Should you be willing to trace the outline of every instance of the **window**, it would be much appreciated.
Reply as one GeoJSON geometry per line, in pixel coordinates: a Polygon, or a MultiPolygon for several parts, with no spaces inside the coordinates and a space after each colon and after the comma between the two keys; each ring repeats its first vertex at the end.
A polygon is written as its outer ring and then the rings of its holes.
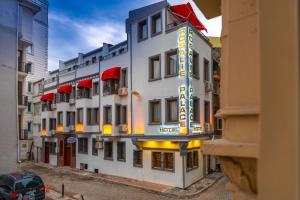
{"type": "Polygon", "coordinates": [[[46,129],[46,119],[42,119],[42,129],[46,129]]]}
{"type": "Polygon", "coordinates": [[[98,154],[98,150],[96,148],[96,141],[97,143],[96,138],[92,138],[92,155],[97,156],[98,154]]]}
{"type": "Polygon", "coordinates": [[[125,163],[126,159],[126,143],[124,142],[118,142],[117,145],[117,160],[120,161],[124,161],[125,163]]]}
{"type": "Polygon", "coordinates": [[[206,101],[204,103],[204,119],[205,123],[210,123],[210,102],[206,101]]]}
{"type": "Polygon", "coordinates": [[[86,66],[90,64],[90,61],[88,59],[85,63],[86,66]]]}
{"type": "Polygon", "coordinates": [[[199,167],[199,156],[198,151],[190,151],[187,153],[186,160],[186,171],[190,171],[191,170],[199,167]]]}
{"type": "Polygon", "coordinates": [[[160,100],[153,100],[149,102],[149,124],[160,124],[161,122],[161,104],[160,100]]]}
{"type": "Polygon", "coordinates": [[[33,47],[31,43],[27,48],[26,46],[26,53],[29,54],[33,54],[33,47]]]}
{"type": "Polygon", "coordinates": [[[82,124],[83,122],[83,108],[78,108],[77,111],[77,123],[78,123],[82,124]]]}
{"type": "Polygon", "coordinates": [[[78,99],[85,98],[91,98],[91,94],[89,93],[91,93],[89,88],[83,87],[84,88],[79,88],[77,91],[77,97],[78,99]]]}
{"type": "Polygon", "coordinates": [[[121,71],[121,82],[120,86],[123,87],[127,87],[128,85],[127,80],[128,82],[127,73],[127,68],[123,68],[121,71]]]}
{"type": "Polygon", "coordinates": [[[32,123],[31,122],[27,122],[27,128],[28,132],[31,132],[32,130],[32,123]]]}
{"type": "Polygon", "coordinates": [[[94,108],[94,113],[93,111],[94,117],[93,115],[94,120],[94,124],[97,125],[99,124],[99,108],[94,108]]]}
{"type": "Polygon", "coordinates": [[[104,159],[111,160],[113,160],[113,142],[109,141],[105,142],[104,143],[104,159]]]}
{"type": "Polygon", "coordinates": [[[67,112],[67,115],[66,126],[75,125],[75,112],[67,112]]]}
{"type": "Polygon", "coordinates": [[[165,75],[166,77],[177,76],[178,74],[178,67],[179,69],[178,62],[177,49],[175,50],[173,50],[166,52],[166,64],[165,75]]]}
{"type": "Polygon", "coordinates": [[[200,101],[198,97],[194,97],[193,100],[193,121],[196,123],[200,123],[200,101]]]}
{"type": "Polygon", "coordinates": [[[157,14],[153,16],[152,16],[151,20],[152,24],[151,29],[152,27],[151,33],[153,36],[162,32],[162,26],[161,13],[160,13],[158,14],[157,14]]]}
{"type": "Polygon", "coordinates": [[[41,112],[41,103],[34,103],[33,105],[34,109],[34,113],[35,115],[39,115],[41,112]]]}
{"type": "Polygon", "coordinates": [[[97,81],[98,82],[93,82],[93,95],[98,95],[99,93],[99,82],[97,81]]]}
{"type": "Polygon", "coordinates": [[[161,78],[161,66],[160,55],[155,55],[157,56],[150,57],[149,60],[149,79],[150,81],[155,80],[157,80],[161,78]]]}
{"type": "Polygon", "coordinates": [[[55,155],[56,153],[56,142],[50,142],[49,144],[50,150],[50,154],[55,155]]]}
{"type": "Polygon", "coordinates": [[[152,152],[152,168],[155,169],[162,169],[162,153],[160,152],[152,152]]]}
{"type": "Polygon", "coordinates": [[[104,106],[103,111],[104,109],[104,114],[103,123],[106,124],[112,124],[112,115],[111,106],[104,106]]]}
{"type": "Polygon", "coordinates": [[[69,102],[70,96],[70,94],[68,93],[60,93],[62,94],[57,94],[58,96],[58,98],[56,99],[60,100],[56,102],[69,102]]]}
{"type": "Polygon", "coordinates": [[[91,108],[87,108],[87,116],[86,121],[87,119],[87,125],[92,125],[92,109],[91,108]]]}
{"type": "Polygon", "coordinates": [[[119,80],[117,79],[110,79],[103,81],[103,95],[105,95],[118,94],[119,84],[119,80]]]}
{"type": "Polygon", "coordinates": [[[50,130],[56,130],[56,119],[54,118],[50,118],[49,123],[50,130]]]}
{"type": "Polygon", "coordinates": [[[204,59],[204,81],[210,81],[210,71],[209,62],[205,57],[204,59]]]}
{"type": "Polygon", "coordinates": [[[155,169],[163,170],[168,171],[174,171],[174,153],[172,152],[152,152],[152,168],[155,169]]]}
{"type": "Polygon", "coordinates": [[[147,39],[148,37],[148,31],[147,24],[147,20],[144,20],[138,23],[138,40],[139,42],[147,39]]]}
{"type": "Polygon", "coordinates": [[[32,92],[32,86],[33,88],[32,82],[28,82],[28,92],[32,92]]]}
{"type": "Polygon", "coordinates": [[[193,74],[194,77],[199,78],[199,55],[198,53],[194,51],[193,54],[193,66],[192,70],[193,74]]]}
{"type": "Polygon", "coordinates": [[[123,124],[127,124],[127,106],[125,105],[116,105],[116,120],[115,118],[116,122],[116,125],[123,124]]]}
{"type": "Polygon", "coordinates": [[[165,170],[172,171],[174,170],[174,153],[168,152],[164,152],[163,155],[163,166],[165,170]]]}
{"type": "Polygon", "coordinates": [[[31,73],[32,71],[32,64],[33,63],[29,62],[25,64],[25,73],[31,73]]]}
{"type": "Polygon", "coordinates": [[[173,123],[178,122],[178,99],[176,98],[169,98],[171,99],[166,99],[166,122],[169,123],[173,123]]]}
{"type": "Polygon", "coordinates": [[[215,126],[216,130],[222,130],[222,118],[215,118],[215,126]]]}
{"type": "Polygon", "coordinates": [[[63,125],[63,112],[58,112],[57,115],[58,121],[58,125],[63,125]]]}
{"type": "Polygon", "coordinates": [[[142,167],[143,163],[143,151],[141,150],[134,150],[133,153],[133,166],[136,167],[142,167]]]}
{"type": "Polygon", "coordinates": [[[31,107],[31,102],[28,102],[27,105],[27,112],[32,112],[31,107]]]}
{"type": "Polygon", "coordinates": [[[94,57],[96,56],[92,57],[92,63],[96,63],[96,57],[94,57]]]}
{"type": "Polygon", "coordinates": [[[88,138],[78,138],[78,153],[84,154],[88,154],[88,138]]]}

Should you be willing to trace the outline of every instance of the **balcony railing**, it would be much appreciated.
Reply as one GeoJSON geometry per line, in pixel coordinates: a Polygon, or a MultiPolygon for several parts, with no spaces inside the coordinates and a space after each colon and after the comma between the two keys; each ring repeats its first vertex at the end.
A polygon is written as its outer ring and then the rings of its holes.
{"type": "Polygon", "coordinates": [[[28,140],[32,139],[32,132],[28,130],[24,129],[21,129],[19,135],[19,139],[22,140],[28,140]]]}

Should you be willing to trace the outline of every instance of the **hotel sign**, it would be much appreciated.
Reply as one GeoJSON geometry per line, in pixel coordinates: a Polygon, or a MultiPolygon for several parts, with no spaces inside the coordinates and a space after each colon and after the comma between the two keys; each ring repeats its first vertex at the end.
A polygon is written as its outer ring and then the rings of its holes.
{"type": "Polygon", "coordinates": [[[203,132],[201,125],[193,125],[193,91],[192,82],[193,76],[192,78],[193,55],[193,30],[189,27],[183,27],[178,30],[177,37],[178,58],[179,70],[179,87],[178,91],[179,95],[179,122],[178,126],[168,127],[160,127],[160,133],[172,133],[185,135],[191,133],[196,134],[194,133],[199,133],[203,132]]]}

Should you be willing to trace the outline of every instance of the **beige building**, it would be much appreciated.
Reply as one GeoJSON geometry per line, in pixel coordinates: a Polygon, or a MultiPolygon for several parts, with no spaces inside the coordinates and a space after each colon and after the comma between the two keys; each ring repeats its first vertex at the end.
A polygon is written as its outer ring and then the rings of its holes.
{"type": "Polygon", "coordinates": [[[202,145],[202,153],[217,155],[225,174],[229,177],[230,181],[227,188],[233,192],[234,199],[258,199],[263,200],[268,199],[277,200],[288,199],[292,200],[299,199],[299,93],[299,1],[293,0],[289,1],[253,0],[246,1],[210,0],[195,0],[196,4],[204,13],[207,18],[212,18],[222,14],[222,34],[221,39],[222,43],[221,72],[221,105],[218,115],[223,118],[223,139],[206,142],[202,145]]]}

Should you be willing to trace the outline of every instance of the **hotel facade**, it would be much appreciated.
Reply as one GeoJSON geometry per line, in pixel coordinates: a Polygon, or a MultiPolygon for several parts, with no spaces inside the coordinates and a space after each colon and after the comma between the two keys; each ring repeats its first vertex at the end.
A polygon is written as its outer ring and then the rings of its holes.
{"type": "Polygon", "coordinates": [[[79,53],[78,57],[59,63],[59,69],[49,73],[45,78],[35,83],[34,91],[35,95],[34,101],[41,104],[41,110],[40,118],[41,130],[34,131],[35,145],[33,150],[36,161],[48,163],[57,166],[68,166],[97,173],[108,174],[184,188],[190,185],[204,176],[211,170],[215,169],[215,159],[202,155],[200,148],[203,140],[211,139],[214,133],[212,107],[212,48],[208,40],[195,25],[195,21],[184,20],[174,6],[170,6],[166,0],[145,7],[130,11],[126,24],[127,40],[115,45],[104,43],[102,47],[87,53],[79,53]],[[42,84],[42,91],[37,88],[42,84]]]}

